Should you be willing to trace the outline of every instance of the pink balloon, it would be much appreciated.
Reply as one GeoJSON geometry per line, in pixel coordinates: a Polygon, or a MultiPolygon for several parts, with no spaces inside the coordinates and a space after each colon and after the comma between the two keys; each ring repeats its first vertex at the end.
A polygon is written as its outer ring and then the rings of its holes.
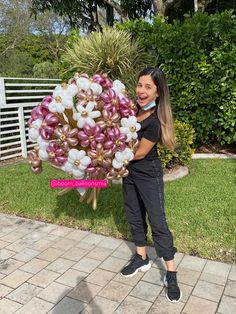
{"type": "Polygon", "coordinates": [[[86,140],[88,137],[83,131],[79,131],[78,134],[78,138],[82,140],[86,140]]]}
{"type": "Polygon", "coordinates": [[[39,133],[44,140],[49,140],[50,138],[50,136],[48,132],[44,129],[40,128],[39,131],[39,133]]]}
{"type": "Polygon", "coordinates": [[[105,142],[104,144],[104,148],[107,149],[112,149],[114,145],[114,142],[110,140],[110,141],[105,142]]]}
{"type": "Polygon", "coordinates": [[[58,123],[59,121],[57,117],[52,113],[50,113],[45,117],[45,121],[47,124],[55,127],[58,123]]]}
{"type": "Polygon", "coordinates": [[[51,102],[53,98],[52,96],[47,96],[43,98],[42,104],[46,106],[47,108],[48,106],[51,102]]]}
{"type": "Polygon", "coordinates": [[[31,126],[33,121],[35,120],[31,117],[27,122],[28,126],[31,126]]]}
{"type": "Polygon", "coordinates": [[[49,112],[48,108],[44,105],[41,105],[37,107],[36,112],[39,118],[40,117],[45,118],[46,116],[49,112]]]}

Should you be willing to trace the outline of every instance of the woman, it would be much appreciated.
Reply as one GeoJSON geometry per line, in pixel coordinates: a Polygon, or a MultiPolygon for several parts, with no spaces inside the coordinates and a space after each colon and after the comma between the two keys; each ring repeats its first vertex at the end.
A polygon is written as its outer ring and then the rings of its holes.
{"type": "Polygon", "coordinates": [[[147,271],[151,266],[149,259],[146,253],[147,232],[146,215],[147,213],[151,228],[154,245],[158,257],[162,257],[165,262],[167,270],[164,280],[166,288],[166,296],[169,301],[174,302],[180,301],[182,295],[177,283],[177,280],[174,261],[174,256],[176,249],[173,245],[173,238],[166,221],[164,207],[163,175],[161,162],[158,158],[156,145],[159,141],[166,148],[174,148],[175,144],[173,129],[173,124],[167,83],[163,72],[158,68],[153,68],[149,67],[140,72],[138,79],[138,83],[136,89],[138,108],[137,120],[141,124],[141,128],[138,132],[139,146],[133,159],[128,166],[129,174],[126,178],[123,178],[123,192],[126,215],[131,228],[133,239],[136,246],[136,253],[127,266],[122,269],[121,274],[126,277],[134,276],[138,271],[147,271]]]}

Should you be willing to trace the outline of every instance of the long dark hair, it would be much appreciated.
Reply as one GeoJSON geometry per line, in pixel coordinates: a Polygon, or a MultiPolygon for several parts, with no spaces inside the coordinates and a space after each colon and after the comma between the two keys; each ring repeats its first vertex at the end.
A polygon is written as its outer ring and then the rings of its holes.
{"type": "Polygon", "coordinates": [[[156,100],[155,114],[158,118],[160,122],[161,126],[161,142],[162,146],[169,149],[173,149],[175,146],[175,140],[173,124],[173,120],[170,102],[169,90],[165,76],[163,72],[160,68],[147,67],[140,72],[138,76],[138,79],[143,76],[150,75],[153,81],[156,86],[159,95],[156,100]]]}

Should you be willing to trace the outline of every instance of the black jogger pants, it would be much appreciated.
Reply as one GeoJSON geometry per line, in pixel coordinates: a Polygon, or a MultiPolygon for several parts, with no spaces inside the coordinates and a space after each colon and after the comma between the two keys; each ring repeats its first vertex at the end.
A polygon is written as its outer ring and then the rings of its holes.
{"type": "Polygon", "coordinates": [[[162,256],[165,261],[173,260],[176,249],[173,245],[173,238],[166,221],[164,206],[164,199],[163,176],[162,168],[160,160],[157,159],[153,160],[149,160],[141,159],[143,160],[134,161],[128,166],[129,174],[127,177],[123,178],[123,192],[125,209],[128,221],[131,227],[131,231],[134,242],[136,246],[146,246],[147,242],[147,231],[146,214],[148,214],[149,223],[151,227],[153,241],[158,258],[162,256]]]}

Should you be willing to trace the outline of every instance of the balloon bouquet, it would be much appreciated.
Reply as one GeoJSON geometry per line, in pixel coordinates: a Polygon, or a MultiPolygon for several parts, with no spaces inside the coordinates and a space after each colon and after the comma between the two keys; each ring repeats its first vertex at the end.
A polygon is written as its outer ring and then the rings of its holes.
{"type": "MultiPolygon", "coordinates": [[[[105,179],[111,181],[120,179],[128,175],[127,165],[133,158],[138,145],[137,131],[141,128],[135,116],[137,109],[135,105],[132,101],[125,93],[125,86],[120,80],[111,81],[106,75],[96,74],[91,77],[85,74],[79,75],[77,72],[74,77],[69,80],[68,84],[64,83],[56,87],[52,96],[46,96],[40,104],[31,111],[31,117],[28,122],[29,128],[29,137],[31,141],[36,142],[35,149],[28,153],[32,171],[36,174],[42,173],[42,161],[47,161],[53,166],[72,175],[76,179],[82,179],[97,180],[105,179]]],[[[85,191],[80,198],[80,202],[87,199],[87,203],[91,203],[94,210],[97,206],[97,199],[101,189],[97,188],[92,188],[85,191]]]]}

